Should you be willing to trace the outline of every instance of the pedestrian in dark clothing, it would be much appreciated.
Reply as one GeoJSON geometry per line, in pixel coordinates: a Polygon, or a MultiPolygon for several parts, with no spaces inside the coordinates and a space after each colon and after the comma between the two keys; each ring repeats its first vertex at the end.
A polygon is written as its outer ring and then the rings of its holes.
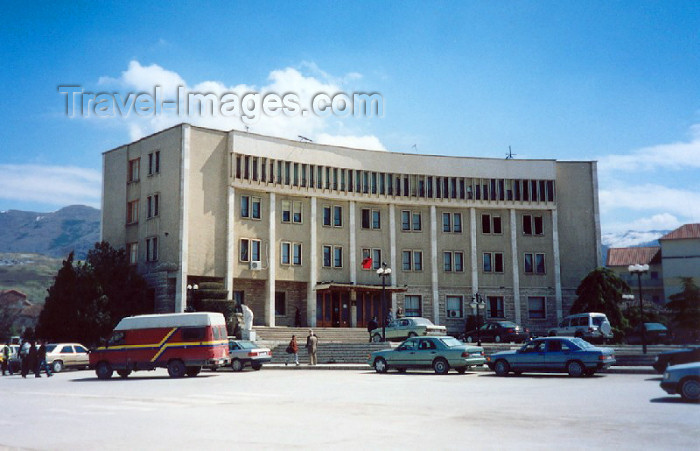
{"type": "Polygon", "coordinates": [[[372,342],[372,331],[378,328],[378,322],[376,317],[375,315],[368,323],[367,329],[369,334],[369,342],[372,342]]]}
{"type": "Polygon", "coordinates": [[[26,377],[29,371],[29,358],[30,344],[28,340],[24,340],[19,349],[19,355],[21,363],[21,374],[23,378],[27,378],[26,377]]]}
{"type": "Polygon", "coordinates": [[[297,307],[296,306],[295,319],[295,327],[301,327],[301,313],[299,308],[297,307]]]}
{"type": "Polygon", "coordinates": [[[10,342],[9,339],[4,347],[3,346],[2,353],[2,359],[3,357],[2,366],[2,375],[5,376],[8,369],[9,367],[10,373],[11,375],[12,373],[12,369],[9,362],[11,353],[10,350],[10,342]]]}
{"type": "Polygon", "coordinates": [[[30,347],[28,357],[28,368],[31,368],[34,373],[35,377],[41,377],[39,373],[38,360],[38,351],[36,346],[34,340],[30,340],[30,347]]]}
{"type": "Polygon", "coordinates": [[[50,377],[52,376],[50,367],[51,366],[47,365],[46,358],[47,349],[46,348],[46,342],[43,340],[40,341],[40,346],[37,352],[37,371],[34,373],[39,377],[42,370],[45,371],[47,376],[50,377]]]}

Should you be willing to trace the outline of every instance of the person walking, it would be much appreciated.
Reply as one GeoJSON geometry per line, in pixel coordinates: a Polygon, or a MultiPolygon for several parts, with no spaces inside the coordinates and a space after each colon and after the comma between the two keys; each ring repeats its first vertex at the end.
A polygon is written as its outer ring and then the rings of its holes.
{"type": "Polygon", "coordinates": [[[29,340],[25,339],[22,343],[19,349],[19,356],[21,364],[21,374],[23,378],[27,378],[26,377],[29,371],[29,359],[30,345],[29,340]]]}
{"type": "Polygon", "coordinates": [[[368,323],[367,329],[369,334],[369,341],[371,344],[372,340],[372,331],[378,328],[378,322],[376,317],[375,315],[368,323]]]}
{"type": "Polygon", "coordinates": [[[295,327],[301,327],[301,313],[299,307],[296,307],[295,318],[295,327]]]}
{"type": "Polygon", "coordinates": [[[313,366],[317,365],[317,356],[318,338],[310,328],[307,338],[306,347],[309,354],[310,361],[309,366],[313,366]]]}
{"type": "Polygon", "coordinates": [[[49,365],[47,365],[46,358],[47,349],[46,348],[46,344],[45,340],[40,340],[40,346],[37,352],[37,370],[35,374],[39,377],[42,370],[46,372],[47,378],[52,376],[51,370],[49,365]]]}
{"type": "Polygon", "coordinates": [[[1,365],[2,369],[2,375],[5,376],[8,368],[9,362],[9,340],[6,345],[3,345],[2,352],[0,356],[0,358],[2,361],[1,365]]]}
{"type": "Polygon", "coordinates": [[[293,355],[296,366],[299,366],[298,353],[298,345],[294,334],[291,339],[286,350],[287,356],[285,362],[285,366],[289,365],[288,364],[289,358],[293,355]]]}
{"type": "Polygon", "coordinates": [[[386,320],[386,325],[388,325],[393,321],[394,317],[392,308],[389,308],[387,312],[385,322],[386,320]]]}
{"type": "Polygon", "coordinates": [[[39,373],[38,358],[38,351],[34,340],[30,340],[30,347],[28,355],[28,368],[32,368],[31,369],[35,376],[37,378],[41,377],[39,373]]]}

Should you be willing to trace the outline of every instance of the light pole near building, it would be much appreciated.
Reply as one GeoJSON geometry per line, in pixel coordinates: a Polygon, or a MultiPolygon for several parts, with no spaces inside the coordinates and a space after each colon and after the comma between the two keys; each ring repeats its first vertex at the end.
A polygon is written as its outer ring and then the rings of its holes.
{"type": "Polygon", "coordinates": [[[478,291],[472,298],[470,305],[472,309],[476,311],[476,321],[477,341],[477,345],[481,347],[480,330],[480,310],[483,310],[485,307],[485,302],[482,298],[478,291]]]}
{"type": "Polygon", "coordinates": [[[385,335],[386,323],[386,312],[385,308],[386,300],[385,292],[386,282],[386,277],[390,276],[392,271],[391,268],[388,268],[386,263],[382,261],[381,267],[376,271],[378,275],[382,278],[382,301],[381,305],[382,317],[382,341],[386,341],[385,335]]]}
{"type": "Polygon", "coordinates": [[[197,284],[188,284],[187,287],[187,305],[184,310],[186,312],[194,312],[193,300],[196,292],[199,288],[197,284]]]}
{"type": "Polygon", "coordinates": [[[636,274],[638,279],[639,300],[640,304],[640,324],[641,340],[643,349],[643,353],[646,354],[647,350],[645,332],[642,291],[641,279],[641,275],[649,271],[649,264],[640,265],[642,264],[636,264],[634,265],[629,265],[628,270],[631,274],[636,274]]]}

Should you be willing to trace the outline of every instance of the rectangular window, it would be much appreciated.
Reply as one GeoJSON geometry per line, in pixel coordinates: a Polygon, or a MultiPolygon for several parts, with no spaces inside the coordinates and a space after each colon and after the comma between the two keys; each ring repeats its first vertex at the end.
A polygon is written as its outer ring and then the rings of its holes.
{"type": "Polygon", "coordinates": [[[543,222],[543,216],[523,215],[523,235],[537,235],[539,236],[544,235],[543,222]]]}
{"type": "Polygon", "coordinates": [[[451,251],[446,251],[443,253],[444,271],[446,272],[450,272],[453,270],[453,266],[452,262],[453,258],[453,255],[451,251]]]}
{"type": "Polygon", "coordinates": [[[129,264],[130,264],[134,265],[138,263],[138,244],[137,242],[133,242],[131,243],[127,243],[127,251],[129,258],[129,264]]]}
{"type": "Polygon", "coordinates": [[[446,314],[447,318],[463,318],[463,296],[446,295],[446,314]]]}
{"type": "Polygon", "coordinates": [[[443,222],[443,232],[447,232],[448,233],[452,231],[452,221],[451,214],[449,213],[444,213],[442,214],[443,222]]]}
{"type": "Polygon", "coordinates": [[[527,274],[535,274],[542,275],[546,274],[545,254],[541,253],[531,254],[533,253],[526,253],[524,261],[525,265],[524,272],[527,274]]]}
{"type": "Polygon", "coordinates": [[[483,272],[491,272],[493,271],[492,264],[492,254],[490,253],[483,253],[483,272]]]}
{"type": "Polygon", "coordinates": [[[541,296],[529,296],[528,299],[528,311],[530,319],[544,319],[546,316],[546,312],[545,297],[541,296]]]}
{"type": "Polygon", "coordinates": [[[128,182],[139,182],[139,178],[140,158],[135,158],[137,159],[130,160],[129,163],[129,167],[128,182]]]}
{"type": "Polygon", "coordinates": [[[495,234],[502,234],[501,216],[493,216],[492,219],[492,223],[493,227],[492,227],[494,235],[495,234]]]}
{"type": "Polygon", "coordinates": [[[490,234],[491,232],[491,216],[487,214],[482,214],[482,233],[485,234],[490,234]]]}
{"type": "Polygon", "coordinates": [[[372,249],[373,269],[379,269],[381,266],[382,258],[381,249],[375,249],[372,249]]]}
{"type": "Polygon", "coordinates": [[[293,201],[292,206],[293,210],[292,219],[293,222],[298,224],[302,223],[302,202],[300,201],[293,201]]]}
{"type": "Polygon", "coordinates": [[[422,265],[422,251],[413,251],[413,267],[414,271],[421,271],[423,270],[422,265]]]}
{"type": "Polygon", "coordinates": [[[259,240],[251,240],[251,260],[254,261],[261,261],[261,241],[259,240]]]}
{"type": "Polygon", "coordinates": [[[370,220],[371,210],[369,209],[362,209],[361,212],[361,228],[364,229],[369,229],[370,227],[370,220]]]}
{"type": "Polygon", "coordinates": [[[535,216],[533,217],[534,221],[534,231],[535,235],[543,235],[543,220],[542,216],[535,216]]]}
{"type": "Polygon", "coordinates": [[[133,224],[138,222],[139,202],[138,199],[127,203],[127,224],[133,224]]]}
{"type": "Polygon", "coordinates": [[[253,197],[251,198],[252,208],[252,218],[255,219],[261,219],[261,199],[258,197],[253,197]]]}
{"type": "Polygon", "coordinates": [[[287,223],[291,222],[291,202],[288,200],[282,200],[281,203],[282,221],[283,223],[287,223]]]}
{"type": "Polygon", "coordinates": [[[155,194],[147,197],[147,218],[151,218],[159,215],[159,194],[155,194]]]}
{"type": "Polygon", "coordinates": [[[403,251],[402,252],[402,269],[405,271],[411,271],[412,267],[412,264],[411,251],[407,251],[405,250],[403,251]]]}
{"type": "Polygon", "coordinates": [[[149,262],[154,262],[158,260],[158,237],[151,237],[146,240],[147,247],[147,251],[146,260],[149,262]]]}
{"type": "Polygon", "coordinates": [[[161,172],[159,171],[160,163],[160,151],[155,151],[155,152],[148,154],[148,174],[151,175],[161,172]]]}
{"type": "Polygon", "coordinates": [[[421,305],[421,295],[405,295],[404,300],[404,308],[406,317],[418,317],[422,316],[421,305]]]}
{"type": "Polygon", "coordinates": [[[243,218],[249,218],[250,216],[250,200],[249,196],[241,196],[241,205],[240,210],[242,219],[243,218]]]}
{"type": "Polygon", "coordinates": [[[531,274],[534,272],[533,261],[533,254],[529,253],[525,253],[524,256],[524,272],[527,274],[531,274]]]}
{"type": "Polygon", "coordinates": [[[411,227],[411,212],[409,211],[403,210],[401,213],[402,227],[402,231],[410,231],[411,227]]]}
{"type": "Polygon", "coordinates": [[[323,226],[327,226],[330,227],[331,225],[331,207],[329,206],[323,206],[323,226]]]}
{"type": "Polygon", "coordinates": [[[494,253],[494,271],[497,273],[504,273],[503,253],[497,252],[498,253],[494,253]]]}
{"type": "Polygon", "coordinates": [[[333,249],[333,264],[334,268],[342,268],[343,266],[343,248],[340,246],[334,246],[333,249]]]}
{"type": "Polygon", "coordinates": [[[250,257],[249,248],[250,243],[248,239],[241,239],[240,242],[240,251],[239,260],[242,262],[246,262],[250,261],[250,257]]]}
{"type": "Polygon", "coordinates": [[[422,230],[422,222],[421,213],[414,212],[412,215],[412,228],[414,231],[418,231],[422,230]]]}
{"type": "Polygon", "coordinates": [[[372,229],[373,229],[377,230],[381,228],[381,215],[379,210],[372,210],[372,229]]]}
{"type": "Polygon", "coordinates": [[[302,244],[300,243],[294,243],[293,246],[293,257],[292,261],[293,265],[297,266],[301,266],[302,264],[302,244]]]}
{"type": "Polygon", "coordinates": [[[545,268],[545,255],[540,253],[536,253],[538,254],[535,254],[535,270],[536,274],[544,274],[546,273],[545,268]]]}
{"type": "Polygon", "coordinates": [[[458,252],[454,252],[454,271],[457,272],[463,272],[464,270],[464,256],[463,252],[459,251],[458,252]]]}
{"type": "Polygon", "coordinates": [[[342,207],[340,206],[334,206],[333,209],[333,226],[336,227],[342,227],[342,207]]]}
{"type": "Polygon", "coordinates": [[[462,233],[462,218],[461,213],[454,213],[453,216],[453,232],[456,233],[462,233]]]}
{"type": "Polygon", "coordinates": [[[281,264],[284,265],[290,265],[291,263],[291,243],[287,242],[282,242],[281,245],[281,264]]]}
{"type": "Polygon", "coordinates": [[[323,266],[326,267],[331,267],[332,263],[332,246],[324,245],[323,248],[323,266]]]}
{"type": "Polygon", "coordinates": [[[505,318],[504,309],[504,298],[501,296],[488,296],[487,299],[488,313],[489,317],[494,318],[505,318]]]}

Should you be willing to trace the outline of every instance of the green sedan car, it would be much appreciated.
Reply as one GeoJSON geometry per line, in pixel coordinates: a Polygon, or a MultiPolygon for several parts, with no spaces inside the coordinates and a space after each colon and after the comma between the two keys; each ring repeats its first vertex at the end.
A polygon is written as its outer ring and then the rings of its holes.
{"type": "Polygon", "coordinates": [[[368,357],[368,364],[374,368],[378,373],[385,373],[390,369],[395,369],[403,373],[409,368],[432,368],[436,374],[445,374],[452,368],[461,374],[471,367],[485,364],[484,348],[465,344],[451,336],[433,336],[429,337],[415,337],[407,339],[396,348],[372,352],[368,357]]]}

